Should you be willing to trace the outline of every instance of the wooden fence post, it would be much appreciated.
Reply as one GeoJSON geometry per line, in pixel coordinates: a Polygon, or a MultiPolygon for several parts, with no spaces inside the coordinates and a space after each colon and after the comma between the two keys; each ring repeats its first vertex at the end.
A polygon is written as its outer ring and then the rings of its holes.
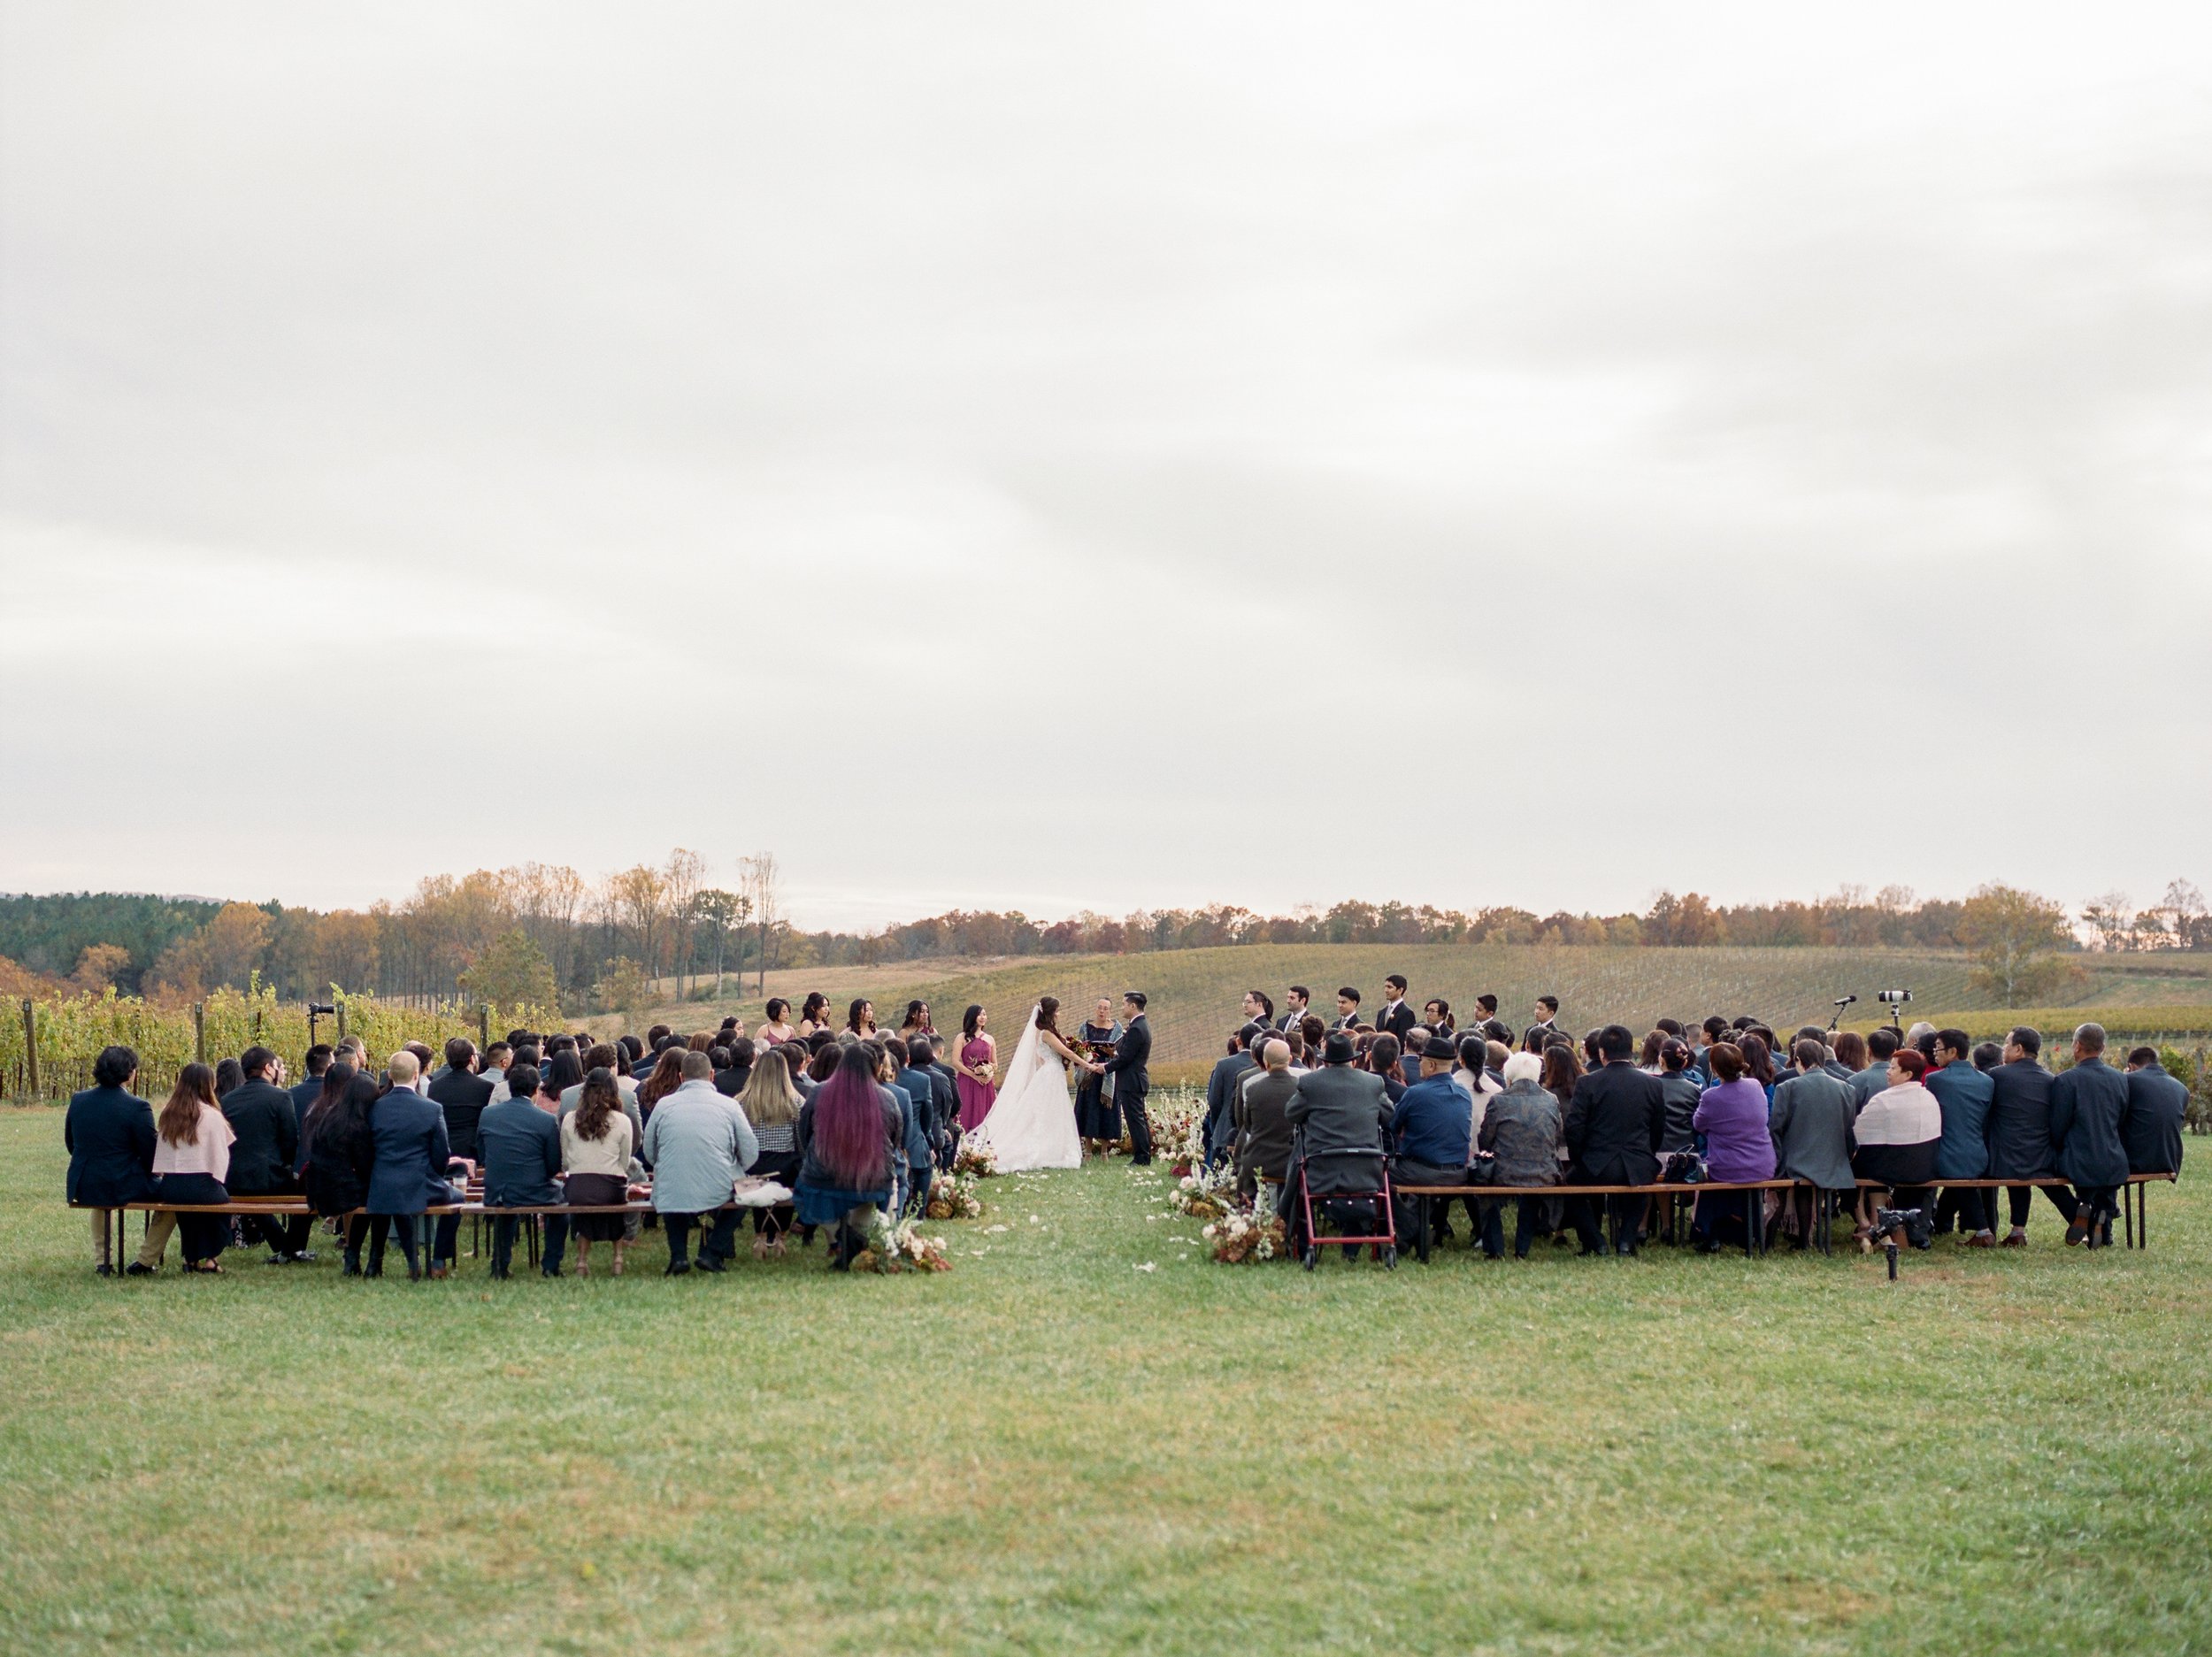
{"type": "Polygon", "coordinates": [[[480,1055],[489,1045],[489,1017],[490,1007],[488,1001],[480,1001],[479,1010],[480,1037],[479,1048],[480,1055]]]}
{"type": "Polygon", "coordinates": [[[193,1009],[196,1040],[196,1061],[204,1064],[206,1061],[204,1025],[204,1002],[194,1002],[193,1009]]]}
{"type": "Polygon", "coordinates": [[[21,1004],[27,1050],[27,1089],[28,1098],[35,1099],[40,1096],[36,1042],[35,1006],[32,999],[25,998],[21,1004]]]}
{"type": "Polygon", "coordinates": [[[335,997],[335,1009],[337,1034],[339,1041],[343,1042],[347,1034],[346,1001],[342,996],[335,997]]]}

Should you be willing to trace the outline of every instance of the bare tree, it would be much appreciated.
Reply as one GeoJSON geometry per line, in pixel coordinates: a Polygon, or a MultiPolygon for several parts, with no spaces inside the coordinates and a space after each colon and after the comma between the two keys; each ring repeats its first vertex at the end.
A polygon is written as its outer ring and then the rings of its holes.
{"type": "Polygon", "coordinates": [[[770,942],[780,920],[780,873],[775,854],[764,850],[740,859],[740,892],[750,903],[751,919],[757,931],[759,948],[756,993],[764,994],[770,942]]]}
{"type": "Polygon", "coordinates": [[[673,934],[672,954],[677,978],[676,991],[679,1000],[686,993],[686,978],[693,956],[694,901],[703,884],[708,861],[697,852],[679,847],[671,853],[664,874],[666,908],[673,934]]]}
{"type": "Polygon", "coordinates": [[[2080,917],[2093,935],[2093,947],[2106,951],[2125,950],[2134,942],[2134,912],[2130,896],[2116,890],[2091,899],[2080,917]]]}

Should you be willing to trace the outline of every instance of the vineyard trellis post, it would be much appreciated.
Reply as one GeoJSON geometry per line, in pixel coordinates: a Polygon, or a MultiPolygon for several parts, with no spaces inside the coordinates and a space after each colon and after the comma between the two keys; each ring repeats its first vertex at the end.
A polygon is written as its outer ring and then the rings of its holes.
{"type": "Polygon", "coordinates": [[[40,1096],[36,1034],[35,1003],[27,997],[20,1002],[26,1039],[27,1089],[28,1097],[35,1099],[40,1096]]]}
{"type": "Polygon", "coordinates": [[[343,1043],[347,1034],[347,1016],[345,997],[336,994],[334,998],[335,1004],[336,1025],[338,1040],[343,1043]]]}
{"type": "Polygon", "coordinates": [[[480,1002],[479,1010],[480,1041],[479,1046],[480,1055],[489,1045],[489,1029],[490,1004],[488,1001],[480,1002]]]}
{"type": "Polygon", "coordinates": [[[206,1048],[204,1022],[204,1001],[193,1003],[193,1018],[195,1032],[196,1062],[203,1063],[206,1062],[206,1048]]]}

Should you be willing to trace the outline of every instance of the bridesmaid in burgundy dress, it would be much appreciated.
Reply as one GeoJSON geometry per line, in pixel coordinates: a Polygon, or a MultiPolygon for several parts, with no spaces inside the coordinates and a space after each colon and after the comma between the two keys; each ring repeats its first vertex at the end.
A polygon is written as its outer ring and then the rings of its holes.
{"type": "Polygon", "coordinates": [[[995,1099],[995,1042],[984,1030],[988,1017],[980,1004],[969,1006],[963,1019],[964,1039],[957,1055],[958,1062],[956,1081],[960,1101],[959,1121],[963,1132],[972,1132],[984,1121],[995,1099]]]}

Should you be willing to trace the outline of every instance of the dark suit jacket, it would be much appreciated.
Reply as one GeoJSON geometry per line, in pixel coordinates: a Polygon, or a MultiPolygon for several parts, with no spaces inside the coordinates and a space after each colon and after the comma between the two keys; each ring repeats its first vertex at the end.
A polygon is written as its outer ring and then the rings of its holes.
{"type": "Polygon", "coordinates": [[[363,1207],[372,1214],[421,1214],[431,1202],[443,1203],[450,1199],[445,1174],[452,1153],[440,1105],[407,1089],[396,1088],[376,1101],[370,1115],[374,1161],[363,1207]]]}
{"type": "Polygon", "coordinates": [[[265,1080],[249,1079],[223,1098],[219,1107],[236,1137],[232,1146],[226,1188],[241,1195],[277,1193],[293,1189],[299,1150],[297,1115],[291,1093],[265,1080]]]}
{"type": "Polygon", "coordinates": [[[1989,1176],[1993,1178],[2044,1178],[2056,1175],[2055,1155],[2050,1129],[2052,1073],[2034,1060],[1999,1065],[1988,1073],[1993,1089],[1988,1109],[1989,1176]]]}
{"type": "Polygon", "coordinates": [[[1116,1077],[1116,1099],[1118,1105],[1141,1104],[1148,1091],[1148,1059],[1152,1040],[1147,1019],[1141,1014],[1128,1024],[1113,1056],[1104,1062],[1104,1071],[1116,1077]]]}
{"type": "Polygon", "coordinates": [[[1627,1061],[1616,1061],[1586,1074],[1577,1081],[1564,1116],[1563,1135],[1576,1179],[1585,1184],[1645,1184],[1655,1180],[1659,1168],[1657,1154],[1666,1134],[1664,1095],[1658,1080],[1627,1061]]]}
{"type": "Polygon", "coordinates": [[[1558,1028],[1555,1022],[1542,1024],[1532,1024],[1524,1033],[1521,1043],[1521,1050],[1530,1050],[1532,1042],[1540,1043],[1554,1033],[1558,1033],[1558,1028]]]}
{"type": "Polygon", "coordinates": [[[150,1200],[153,1193],[150,1171],[156,1147],[154,1116],[150,1102],[119,1087],[99,1086],[73,1094],[65,1113],[64,1129],[65,1147],[70,1156],[66,1177],[66,1201],[82,1206],[104,1207],[150,1200]]]}
{"type": "Polygon", "coordinates": [[[2050,1134],[2057,1148],[2059,1170],[2070,1180],[2083,1187],[2114,1187],[2124,1182],[2129,1172],[2127,1141],[2130,1099],[2126,1077],[2098,1058],[2083,1061],[2054,1077],[2051,1092],[2050,1134]]]}
{"type": "Polygon", "coordinates": [[[490,1205],[514,1206],[561,1202],[564,1195],[553,1178],[563,1166],[558,1119],[527,1101],[511,1098],[486,1108],[477,1120],[477,1135],[484,1176],[484,1201],[490,1205]]]}
{"type": "Polygon", "coordinates": [[[1386,1032],[1396,1036],[1402,1041],[1406,1032],[1420,1021],[1409,1003],[1401,1001],[1394,1008],[1379,1009],[1374,1024],[1378,1033],[1386,1032]]]}
{"type": "Polygon", "coordinates": [[[938,1079],[933,1072],[910,1068],[901,1068],[897,1075],[897,1084],[910,1093],[919,1125],[926,1139],[933,1144],[937,1134],[943,1124],[943,1119],[939,1114],[938,1079]]]}
{"type": "Polygon", "coordinates": [[[1249,1193],[1262,1177],[1280,1184],[1285,1178],[1292,1145],[1292,1128],[1285,1111],[1301,1080],[1286,1071],[1258,1074],[1236,1091],[1233,1104],[1238,1188],[1249,1193]]]}
{"type": "Polygon", "coordinates": [[[472,1072],[448,1070],[429,1082],[428,1095],[442,1109],[452,1155],[473,1161],[478,1159],[477,1124],[494,1091],[494,1083],[472,1072]]]}
{"type": "Polygon", "coordinates": [[[741,1095],[750,1080],[751,1066],[733,1066],[728,1069],[716,1072],[713,1078],[713,1084],[717,1091],[725,1097],[736,1098],[741,1095]]]}
{"type": "Polygon", "coordinates": [[[297,1140],[297,1155],[295,1165],[295,1173],[304,1170],[308,1150],[306,1124],[307,1115],[319,1097],[323,1084],[320,1077],[307,1079],[295,1085],[289,1091],[294,1106],[297,1140]]]}
{"type": "Polygon", "coordinates": [[[1307,1153],[1382,1149],[1393,1112],[1381,1077],[1344,1066],[1325,1065],[1299,1078],[1294,1093],[1285,1105],[1285,1116],[1291,1126],[1302,1129],[1307,1153]]]}
{"type": "Polygon", "coordinates": [[[2182,1135],[2188,1098],[2187,1088],[2161,1065],[2154,1063],[2125,1074],[2130,1102],[2125,1137],[2131,1173],[2178,1173],[2184,1155],[2182,1135]]]}
{"type": "Polygon", "coordinates": [[[1237,1094],[1237,1083],[1243,1075],[1256,1068],[1256,1060],[1249,1051],[1240,1051],[1217,1059],[1209,1077],[1206,1093],[1207,1105],[1204,1121],[1209,1152],[1217,1150],[1233,1142],[1233,1134],[1237,1125],[1231,1109],[1237,1094]]]}

